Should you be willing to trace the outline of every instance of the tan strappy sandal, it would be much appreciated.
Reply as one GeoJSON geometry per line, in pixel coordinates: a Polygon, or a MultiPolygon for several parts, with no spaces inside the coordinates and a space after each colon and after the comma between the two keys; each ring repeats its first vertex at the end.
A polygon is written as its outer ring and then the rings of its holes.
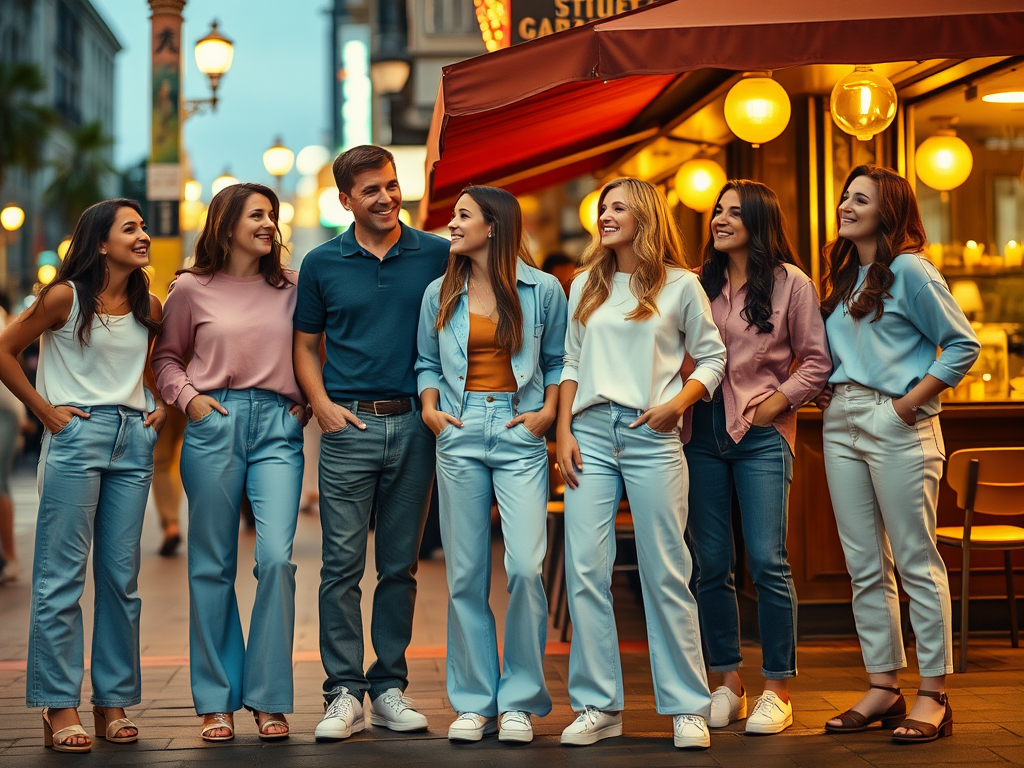
{"type": "Polygon", "coordinates": [[[103,738],[109,742],[121,744],[137,742],[139,730],[137,725],[126,717],[107,722],[107,713],[95,706],[93,710],[94,720],[94,729],[96,737],[103,738]],[[135,733],[128,736],[118,737],[117,734],[123,729],[134,729],[135,733]]]}
{"type": "Polygon", "coordinates": [[[229,741],[234,738],[233,717],[232,713],[210,713],[212,714],[202,716],[211,718],[209,722],[204,722],[201,732],[201,737],[204,741],[215,742],[229,741]],[[229,730],[229,734],[225,736],[213,736],[209,735],[213,730],[224,729],[229,730]]]}
{"type": "Polygon", "coordinates": [[[866,716],[852,709],[845,711],[833,719],[839,719],[843,724],[839,726],[830,725],[827,721],[825,727],[826,732],[833,733],[849,733],[862,732],[874,723],[881,722],[881,727],[885,729],[893,729],[900,726],[906,718],[907,711],[906,702],[899,688],[880,685],[871,684],[870,688],[884,690],[897,695],[898,698],[890,708],[882,713],[866,716]]]}
{"type": "Polygon", "coordinates": [[[44,734],[44,747],[53,749],[60,752],[77,753],[91,752],[92,743],[87,733],[80,723],[69,726],[54,732],[48,717],[48,708],[44,708],[42,714],[44,734]],[[86,738],[86,744],[67,743],[76,736],[82,736],[86,738]]]}
{"type": "Polygon", "coordinates": [[[943,717],[938,726],[914,719],[906,719],[898,727],[911,729],[917,733],[893,734],[893,740],[898,743],[917,743],[930,742],[942,737],[951,736],[953,731],[953,713],[946,694],[932,691],[918,690],[918,696],[924,696],[932,699],[944,707],[943,717]]]}
{"type": "Polygon", "coordinates": [[[264,741],[276,740],[286,738],[290,735],[290,727],[286,720],[274,718],[268,719],[261,724],[259,716],[260,712],[253,710],[252,711],[258,730],[260,739],[264,741]],[[269,733],[265,729],[275,725],[283,726],[287,729],[283,732],[269,733]]]}

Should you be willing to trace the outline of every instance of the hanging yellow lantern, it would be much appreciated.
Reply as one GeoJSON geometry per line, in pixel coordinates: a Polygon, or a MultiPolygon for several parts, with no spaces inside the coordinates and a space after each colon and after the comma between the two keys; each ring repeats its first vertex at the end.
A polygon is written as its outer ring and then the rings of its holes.
{"type": "Polygon", "coordinates": [[[788,124],[791,113],[790,99],[784,88],[770,77],[759,75],[746,76],[732,87],[726,97],[724,107],[725,119],[731,131],[742,140],[750,142],[755,147],[774,139],[782,133],[788,124]]]}
{"type": "Polygon", "coordinates": [[[698,212],[709,211],[714,205],[719,192],[727,180],[725,172],[716,161],[706,158],[695,158],[683,164],[679,169],[675,177],[675,190],[684,205],[698,212]]]}
{"type": "Polygon", "coordinates": [[[837,82],[831,94],[830,109],[835,123],[845,132],[855,136],[862,141],[867,141],[884,130],[892,123],[897,111],[897,95],[894,87],[890,81],[867,66],[857,66],[855,70],[837,82]]]}
{"type": "Polygon", "coordinates": [[[579,212],[580,221],[585,230],[592,235],[596,234],[597,230],[598,214],[597,208],[601,190],[596,189],[584,197],[580,205],[579,212]]]}
{"type": "Polygon", "coordinates": [[[950,129],[944,129],[938,131],[919,145],[915,154],[915,165],[917,176],[924,184],[938,191],[949,191],[963,184],[970,175],[973,167],[973,156],[969,146],[950,129]]]}

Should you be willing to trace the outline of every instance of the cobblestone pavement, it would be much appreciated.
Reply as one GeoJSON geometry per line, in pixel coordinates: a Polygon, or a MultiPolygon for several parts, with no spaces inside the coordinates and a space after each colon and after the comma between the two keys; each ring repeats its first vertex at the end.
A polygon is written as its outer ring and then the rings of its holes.
{"type": "MultiPolygon", "coordinates": [[[[144,532],[144,553],[140,588],[144,603],[142,631],[143,703],[128,712],[142,729],[139,742],[132,745],[95,744],[91,754],[74,756],[43,750],[39,711],[24,709],[24,666],[27,646],[28,578],[0,586],[0,768],[56,764],[189,766],[207,763],[223,766],[337,766],[351,760],[363,765],[570,766],[740,766],[754,768],[830,766],[962,765],[985,766],[1024,764],[1024,649],[1011,649],[1007,635],[972,636],[970,672],[950,677],[948,688],[955,715],[954,737],[926,745],[896,746],[879,730],[840,737],[824,735],[822,722],[856,702],[865,683],[858,646],[851,640],[801,642],[799,650],[800,673],[792,685],[796,724],[778,737],[745,737],[741,723],[713,733],[711,750],[687,754],[671,747],[671,718],[656,714],[640,607],[625,581],[615,587],[626,693],[624,736],[586,748],[562,748],[557,735],[572,718],[566,690],[568,645],[550,642],[545,670],[554,701],[553,713],[535,722],[537,737],[531,745],[507,746],[490,737],[477,744],[451,745],[444,736],[454,716],[446,701],[444,657],[446,591],[443,562],[423,561],[412,648],[409,694],[431,723],[426,734],[396,734],[374,727],[342,743],[315,744],[312,733],[322,711],[316,596],[320,561],[317,517],[302,515],[294,548],[297,571],[297,619],[294,663],[296,710],[289,718],[293,735],[285,741],[266,745],[257,739],[255,726],[245,711],[236,714],[237,738],[231,742],[213,745],[199,741],[199,721],[192,709],[187,661],[187,588],[185,555],[166,560],[155,555],[161,535],[152,508],[144,532]]],[[[22,472],[15,479],[18,539],[23,565],[29,569],[35,507],[33,477],[22,472]]],[[[251,555],[254,535],[241,530],[238,594],[244,617],[251,606],[254,588],[251,555]]],[[[500,633],[506,596],[499,549],[495,552],[492,598],[500,633]]],[[[755,644],[744,644],[745,678],[752,699],[757,692],[760,653],[755,644]]],[[[917,679],[909,672],[902,677],[904,689],[912,692],[917,679]]],[[[91,729],[92,715],[87,703],[81,708],[84,725],[91,729]]],[[[372,593],[373,575],[364,579],[364,600],[372,593]]],[[[86,609],[87,649],[92,622],[86,609]]],[[[91,607],[91,585],[82,602],[91,607]]],[[[82,701],[89,702],[88,674],[82,701]]]]}

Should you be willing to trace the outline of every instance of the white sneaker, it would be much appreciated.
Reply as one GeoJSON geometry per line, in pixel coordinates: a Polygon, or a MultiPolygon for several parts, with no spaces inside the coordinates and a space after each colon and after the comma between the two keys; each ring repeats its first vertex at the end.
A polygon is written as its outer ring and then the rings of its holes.
{"type": "Polygon", "coordinates": [[[325,707],[325,715],[315,729],[315,737],[317,741],[339,740],[348,738],[353,734],[364,730],[365,724],[362,703],[344,686],[340,692],[330,704],[325,707]]]}
{"type": "Polygon", "coordinates": [[[745,689],[739,697],[724,685],[718,687],[712,694],[710,715],[707,721],[707,725],[712,728],[723,728],[736,721],[747,717],[747,699],[745,689]]]}
{"type": "Polygon", "coordinates": [[[533,739],[533,729],[530,714],[523,711],[508,711],[500,716],[499,741],[506,742],[530,743],[533,739]]]}
{"type": "Polygon", "coordinates": [[[589,745],[606,738],[622,736],[622,719],[620,713],[609,713],[590,707],[586,707],[578,715],[575,721],[563,730],[561,737],[561,744],[581,746],[589,745]]]}
{"type": "Polygon", "coordinates": [[[674,715],[674,733],[673,742],[675,747],[683,749],[705,749],[711,746],[710,737],[705,719],[701,716],[688,714],[674,715]]]}
{"type": "Polygon", "coordinates": [[[449,726],[448,739],[455,741],[468,741],[473,742],[480,741],[483,736],[491,735],[497,732],[497,718],[480,715],[475,713],[463,713],[449,726]]]}
{"type": "Polygon", "coordinates": [[[789,727],[793,724],[792,702],[785,702],[778,695],[771,691],[766,691],[756,700],[754,708],[746,724],[746,732],[757,734],[777,734],[789,727]]]}
{"type": "Polygon", "coordinates": [[[397,732],[404,732],[427,729],[428,725],[427,718],[411,707],[411,699],[406,698],[401,690],[396,687],[388,690],[371,702],[371,709],[370,722],[375,726],[385,727],[397,732]]]}

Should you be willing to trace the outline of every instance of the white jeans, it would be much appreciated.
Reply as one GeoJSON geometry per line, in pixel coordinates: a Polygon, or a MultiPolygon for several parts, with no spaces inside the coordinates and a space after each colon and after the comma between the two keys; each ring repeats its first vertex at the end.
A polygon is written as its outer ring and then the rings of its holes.
{"type": "Polygon", "coordinates": [[[890,397],[860,385],[842,384],[835,386],[832,400],[824,415],[824,458],[831,498],[853,588],[853,608],[866,669],[871,674],[906,668],[901,631],[899,599],[894,572],[894,561],[910,603],[910,618],[916,637],[919,672],[923,678],[952,673],[951,607],[946,569],[935,543],[937,497],[945,451],[937,417],[919,419],[915,426],[908,426],[895,412],[890,397]]]}

